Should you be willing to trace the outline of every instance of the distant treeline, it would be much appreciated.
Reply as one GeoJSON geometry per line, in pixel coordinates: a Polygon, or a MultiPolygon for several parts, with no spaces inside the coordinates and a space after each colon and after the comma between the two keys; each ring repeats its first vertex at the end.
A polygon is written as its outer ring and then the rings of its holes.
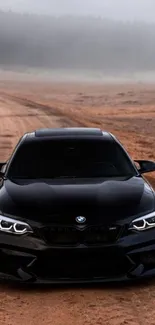
{"type": "Polygon", "coordinates": [[[99,18],[85,17],[61,17],[57,18],[53,17],[24,14],[18,14],[11,12],[5,13],[0,11],[0,65],[21,65],[23,66],[62,69],[100,69],[104,71],[128,71],[155,70],[155,25],[142,23],[118,22],[99,18]]]}

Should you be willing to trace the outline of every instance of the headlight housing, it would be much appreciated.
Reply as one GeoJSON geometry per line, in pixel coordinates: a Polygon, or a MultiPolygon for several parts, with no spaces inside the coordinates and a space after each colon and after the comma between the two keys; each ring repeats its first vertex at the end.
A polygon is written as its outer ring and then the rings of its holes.
{"type": "Polygon", "coordinates": [[[29,233],[33,233],[33,231],[31,227],[27,223],[19,221],[19,220],[12,219],[12,218],[1,215],[0,216],[0,232],[3,232],[16,235],[23,235],[29,233]]]}
{"type": "Polygon", "coordinates": [[[132,222],[130,225],[129,230],[144,231],[150,229],[155,228],[155,210],[154,212],[141,217],[134,220],[132,222]]]}

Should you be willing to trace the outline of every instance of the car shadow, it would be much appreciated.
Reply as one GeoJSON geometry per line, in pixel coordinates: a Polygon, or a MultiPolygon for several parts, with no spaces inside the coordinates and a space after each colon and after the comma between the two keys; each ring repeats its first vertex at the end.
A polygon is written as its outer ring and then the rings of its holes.
{"type": "Polygon", "coordinates": [[[5,290],[22,291],[34,292],[38,291],[39,292],[56,291],[56,292],[64,290],[66,291],[73,290],[85,290],[83,289],[92,290],[110,290],[114,291],[117,290],[126,291],[130,288],[131,289],[135,289],[137,288],[142,289],[147,288],[150,286],[154,286],[155,284],[155,278],[152,278],[148,279],[138,279],[131,281],[133,280],[126,282],[112,282],[102,283],[76,284],[43,284],[27,283],[23,283],[7,280],[1,280],[0,283],[0,288],[5,290]]]}

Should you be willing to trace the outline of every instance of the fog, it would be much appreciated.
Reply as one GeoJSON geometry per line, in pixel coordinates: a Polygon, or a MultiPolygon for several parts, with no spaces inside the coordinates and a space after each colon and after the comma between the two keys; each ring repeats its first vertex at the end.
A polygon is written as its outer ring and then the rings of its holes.
{"type": "Polygon", "coordinates": [[[123,76],[140,79],[145,76],[154,78],[155,64],[155,23],[120,21],[98,17],[63,16],[59,17],[38,15],[22,13],[4,12],[0,11],[0,65],[1,69],[19,69],[28,71],[28,68],[37,71],[42,71],[46,74],[62,77],[62,73],[72,77],[86,75],[88,79],[93,77],[100,79],[104,77],[113,76],[118,77],[123,76]]]}
{"type": "Polygon", "coordinates": [[[154,16],[155,8],[155,0],[56,0],[58,1],[52,0],[0,0],[0,8],[2,9],[15,11],[22,12],[36,13],[40,14],[57,15],[64,15],[68,14],[73,15],[95,15],[100,16],[106,18],[122,20],[141,20],[149,22],[155,22],[155,14],[154,16]]]}

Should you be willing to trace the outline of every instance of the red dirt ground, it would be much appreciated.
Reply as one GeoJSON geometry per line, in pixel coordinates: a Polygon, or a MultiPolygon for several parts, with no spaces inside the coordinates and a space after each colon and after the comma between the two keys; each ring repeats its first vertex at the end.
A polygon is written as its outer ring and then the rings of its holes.
{"type": "MultiPolygon", "coordinates": [[[[134,159],[155,159],[155,85],[145,85],[141,84],[123,85],[62,84],[58,83],[13,81],[0,80],[0,161],[5,161],[9,156],[18,139],[26,132],[42,127],[73,126],[91,126],[100,127],[113,133],[120,139],[134,159]]],[[[50,325],[103,325],[155,325],[155,280],[137,285],[106,286],[68,287],[54,288],[50,287],[38,288],[28,288],[14,287],[4,284],[0,286],[0,325],[16,325],[20,324],[27,325],[50,325]]],[[[147,176],[155,187],[155,173],[147,176]]]]}

